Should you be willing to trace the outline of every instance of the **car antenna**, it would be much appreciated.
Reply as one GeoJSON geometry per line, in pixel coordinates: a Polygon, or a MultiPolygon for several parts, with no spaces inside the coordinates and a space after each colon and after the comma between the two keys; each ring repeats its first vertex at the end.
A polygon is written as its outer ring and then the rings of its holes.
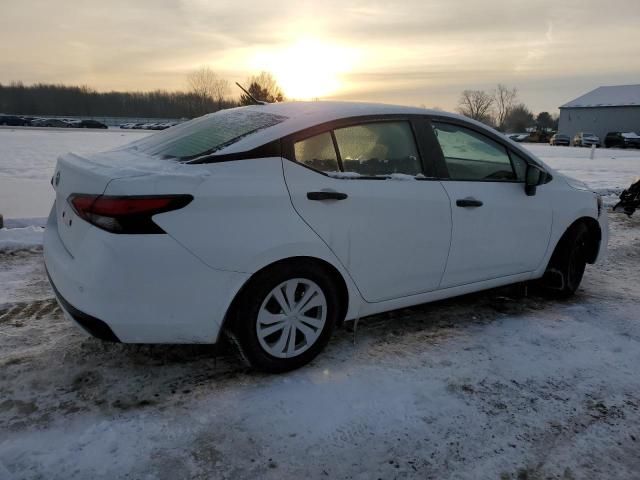
{"type": "Polygon", "coordinates": [[[247,90],[238,82],[235,82],[238,87],[252,100],[254,104],[259,105],[264,105],[268,103],[268,102],[258,100],[247,90]]]}

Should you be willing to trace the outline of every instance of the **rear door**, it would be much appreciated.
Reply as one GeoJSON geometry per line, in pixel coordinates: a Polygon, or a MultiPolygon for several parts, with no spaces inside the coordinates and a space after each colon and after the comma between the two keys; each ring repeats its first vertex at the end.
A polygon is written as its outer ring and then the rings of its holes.
{"type": "Polygon", "coordinates": [[[536,196],[526,196],[524,186],[526,160],[501,142],[466,122],[434,119],[432,126],[432,140],[437,142],[442,153],[440,175],[451,202],[453,224],[451,250],[441,287],[445,288],[534,271],[540,265],[546,252],[552,226],[552,208],[548,199],[540,190],[536,196]]]}
{"type": "Polygon", "coordinates": [[[394,118],[354,122],[350,124],[322,128],[296,135],[285,142],[284,174],[294,208],[304,220],[332,250],[352,277],[366,301],[377,302],[437,289],[444,271],[450,244],[451,222],[450,203],[441,182],[424,177],[422,163],[427,161],[418,149],[414,135],[415,127],[409,119],[394,118]]]}

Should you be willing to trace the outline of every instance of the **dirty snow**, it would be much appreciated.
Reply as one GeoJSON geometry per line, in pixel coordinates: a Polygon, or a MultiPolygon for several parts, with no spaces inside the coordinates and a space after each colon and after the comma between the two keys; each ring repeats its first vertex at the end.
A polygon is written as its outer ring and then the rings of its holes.
{"type": "Polygon", "coordinates": [[[13,278],[9,297],[0,297],[0,468],[2,479],[141,478],[145,479],[206,478],[479,478],[563,478],[567,479],[638,478],[640,429],[640,325],[637,306],[640,299],[640,219],[612,214],[611,252],[605,265],[588,267],[583,287],[574,299],[554,302],[512,287],[361,319],[354,346],[352,331],[338,329],[327,350],[307,368],[286,375],[270,376],[246,371],[241,362],[226,346],[210,346],[144,346],[109,344],[85,336],[60,314],[46,281],[39,251],[13,251],[0,256],[0,281],[13,278]]]}
{"type": "MultiPolygon", "coordinates": [[[[47,282],[39,246],[0,251],[0,479],[73,479],[346,478],[565,479],[638,478],[640,431],[640,218],[610,213],[611,233],[609,257],[603,265],[589,266],[579,295],[567,301],[550,301],[520,287],[504,288],[361,319],[354,345],[352,332],[344,328],[336,331],[326,351],[305,369],[273,377],[248,371],[228,346],[148,346],[109,344],[87,337],[61,314],[47,282]]],[[[623,188],[640,172],[640,152],[599,151],[591,162],[587,150],[533,145],[533,149],[554,166],[599,188],[623,188]]]]}

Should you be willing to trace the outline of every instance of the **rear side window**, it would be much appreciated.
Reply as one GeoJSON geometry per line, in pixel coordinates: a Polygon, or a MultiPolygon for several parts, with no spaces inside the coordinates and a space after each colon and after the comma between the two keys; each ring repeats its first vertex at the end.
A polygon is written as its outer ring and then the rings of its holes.
{"type": "Polygon", "coordinates": [[[437,122],[433,122],[433,127],[442,151],[451,180],[481,181],[486,180],[501,181],[513,181],[517,179],[506,147],[479,133],[461,126],[437,122]]]}
{"type": "Polygon", "coordinates": [[[294,143],[295,157],[297,161],[317,170],[324,172],[338,172],[339,170],[336,152],[330,132],[326,132],[316,136],[294,143]]]}
{"type": "Polygon", "coordinates": [[[367,176],[377,176],[398,173],[413,175],[421,174],[421,166],[412,130],[409,122],[402,121],[398,122],[381,122],[352,126],[334,130],[334,132],[344,172],[353,172],[367,176]]]}
{"type": "Polygon", "coordinates": [[[288,117],[248,109],[244,108],[225,110],[201,117],[153,135],[132,144],[128,148],[158,157],[183,161],[213,153],[236,142],[246,136],[268,127],[273,126],[284,121],[288,117]]]}

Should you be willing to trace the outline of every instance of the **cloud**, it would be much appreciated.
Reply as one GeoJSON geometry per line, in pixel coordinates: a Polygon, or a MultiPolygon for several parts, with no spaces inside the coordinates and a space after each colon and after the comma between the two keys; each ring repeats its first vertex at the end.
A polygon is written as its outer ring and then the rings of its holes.
{"type": "MultiPolygon", "coordinates": [[[[252,0],[242,2],[197,0],[92,0],[72,3],[60,0],[24,0],[4,3],[0,17],[0,83],[15,80],[88,84],[100,89],[126,89],[183,88],[186,71],[205,63],[232,80],[246,79],[256,52],[279,52],[306,36],[359,52],[359,61],[345,76],[343,97],[421,104],[425,95],[443,98],[437,104],[450,109],[455,106],[455,92],[467,88],[488,88],[498,82],[516,86],[524,94],[525,88],[538,90],[536,79],[547,92],[533,97],[544,109],[563,102],[547,79],[591,78],[594,87],[605,78],[626,78],[640,74],[640,64],[633,62],[640,40],[636,0],[618,0],[614,7],[604,9],[596,0],[497,0],[481,2],[474,0],[341,1],[329,0],[321,2],[273,0],[268,2],[252,0]]],[[[332,58],[318,58],[318,70],[332,58]]]]}

